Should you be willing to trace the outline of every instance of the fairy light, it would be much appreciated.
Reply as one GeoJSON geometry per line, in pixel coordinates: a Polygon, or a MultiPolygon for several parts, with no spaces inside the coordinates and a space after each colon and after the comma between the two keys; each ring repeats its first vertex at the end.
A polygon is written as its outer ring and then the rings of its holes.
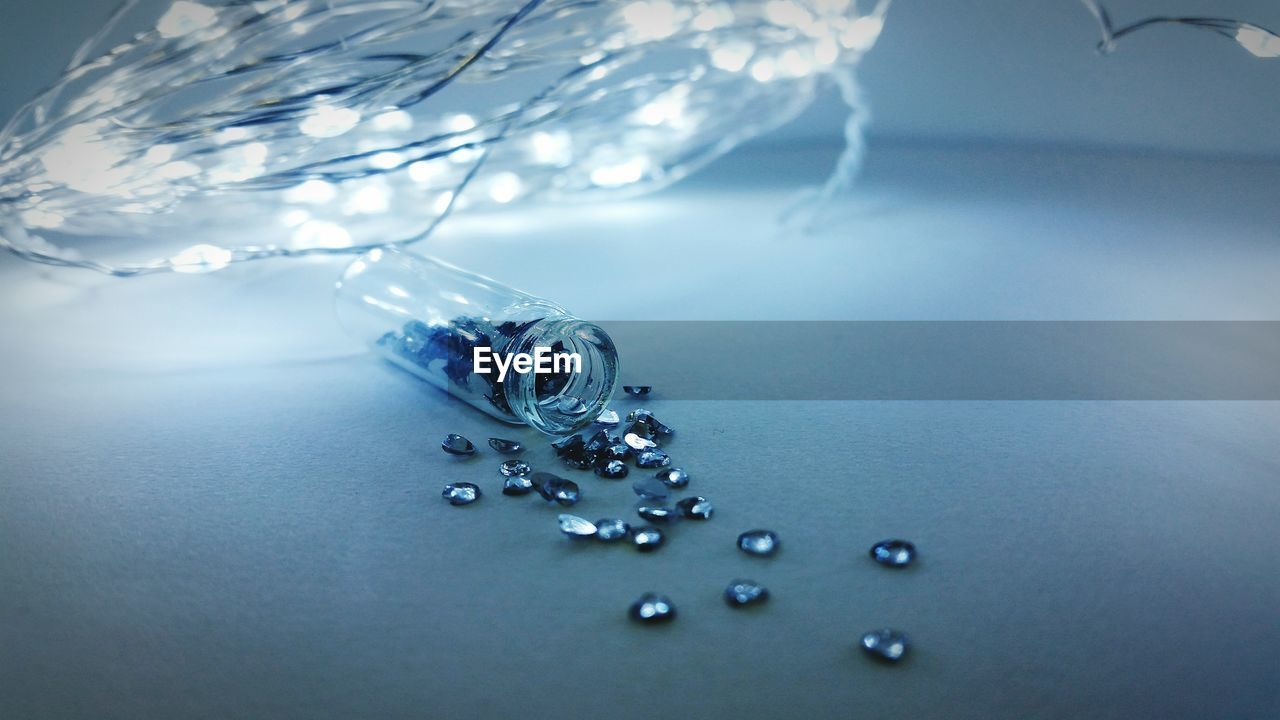
{"type": "MultiPolygon", "coordinates": [[[[542,0],[350,2],[178,0],[148,22],[142,4],[129,0],[112,24],[137,21],[148,28],[123,43],[106,43],[109,28],[86,44],[58,84],[24,108],[0,133],[0,243],[27,259],[127,275],[166,271],[209,272],[243,261],[275,256],[352,251],[422,239],[452,211],[528,201],[630,195],[663,187],[748,139],[794,118],[816,95],[822,75],[848,87],[858,61],[879,34],[889,0],[800,0],[736,3],[719,0],[637,0],[619,3],[542,0]],[[94,237],[109,231],[159,238],[147,246],[161,258],[94,258],[94,237]],[[150,215],[182,222],[182,234],[148,231],[150,215]],[[59,239],[81,236],[74,250],[62,250],[37,233],[57,229],[59,239]],[[499,101],[476,101],[468,89],[503,87],[499,101]],[[679,58],[680,67],[655,70],[654,57],[679,58]]],[[[859,164],[861,143],[846,150],[832,183],[847,183],[859,164]]],[[[864,114],[855,105],[847,132],[857,136],[864,114]]]]}

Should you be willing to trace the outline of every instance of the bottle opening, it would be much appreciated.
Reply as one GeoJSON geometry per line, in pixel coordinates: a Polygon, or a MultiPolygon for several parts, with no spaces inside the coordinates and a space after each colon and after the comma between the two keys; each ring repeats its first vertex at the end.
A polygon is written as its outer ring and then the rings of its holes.
{"type": "Polygon", "coordinates": [[[526,329],[513,345],[514,352],[533,354],[536,347],[549,348],[552,354],[575,357],[580,361],[566,370],[545,374],[518,375],[506,382],[506,398],[513,411],[532,426],[547,434],[562,435],[577,431],[593,422],[605,408],[615,392],[618,379],[617,352],[612,340],[601,328],[591,323],[571,317],[541,320],[526,329]]]}

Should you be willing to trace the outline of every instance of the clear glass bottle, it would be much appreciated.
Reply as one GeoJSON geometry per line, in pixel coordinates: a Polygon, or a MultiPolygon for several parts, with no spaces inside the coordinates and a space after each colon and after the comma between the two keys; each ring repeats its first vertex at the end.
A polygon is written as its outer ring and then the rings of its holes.
{"type": "Polygon", "coordinates": [[[337,285],[337,310],[340,322],[350,334],[370,344],[382,357],[496,418],[511,423],[525,423],[551,435],[568,434],[588,425],[603,411],[616,389],[619,367],[617,350],[602,328],[573,316],[561,306],[437,260],[388,247],[367,252],[348,265],[337,285]],[[477,347],[499,354],[534,353],[536,347],[549,348],[550,355],[576,353],[580,358],[580,367],[549,373],[517,373],[513,366],[501,382],[491,364],[489,374],[476,374],[473,354],[477,347]]]}

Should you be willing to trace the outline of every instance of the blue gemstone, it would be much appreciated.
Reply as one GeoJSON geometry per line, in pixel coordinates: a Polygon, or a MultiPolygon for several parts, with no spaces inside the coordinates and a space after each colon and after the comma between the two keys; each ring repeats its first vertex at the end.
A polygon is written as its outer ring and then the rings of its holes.
{"type": "Polygon", "coordinates": [[[488,439],[488,443],[492,449],[501,454],[511,454],[519,452],[524,448],[519,441],[508,440],[494,437],[488,439]]]}
{"type": "Polygon", "coordinates": [[[617,412],[612,410],[605,410],[599,415],[595,421],[597,424],[608,427],[612,427],[618,425],[620,422],[620,418],[617,412]]]}
{"type": "Polygon", "coordinates": [[[534,472],[529,476],[535,490],[548,502],[555,502],[563,506],[572,506],[580,500],[580,490],[578,485],[572,481],[561,478],[550,473],[540,472],[534,472]]]}
{"type": "Polygon", "coordinates": [[[625,393],[634,397],[642,398],[648,396],[652,391],[652,386],[644,386],[640,385],[634,386],[629,385],[622,387],[625,393]]]}
{"type": "Polygon", "coordinates": [[[557,456],[563,457],[565,455],[581,449],[586,444],[581,436],[574,434],[566,437],[552,443],[551,445],[557,456]]]}
{"type": "Polygon", "coordinates": [[[669,598],[653,593],[645,593],[630,606],[629,615],[635,621],[648,624],[653,623],[666,622],[672,620],[676,617],[676,610],[669,598]]]}
{"type": "Polygon", "coordinates": [[[869,632],[863,635],[860,642],[861,648],[870,656],[878,660],[895,664],[903,658],[908,648],[908,640],[904,634],[896,630],[886,628],[869,632]]]}
{"type": "Polygon", "coordinates": [[[479,487],[472,483],[464,482],[447,484],[442,493],[442,497],[448,501],[451,505],[458,506],[468,505],[476,501],[480,497],[481,493],[479,487]]]}
{"type": "Polygon", "coordinates": [[[505,478],[502,493],[509,496],[518,496],[525,495],[531,492],[535,488],[532,481],[528,476],[519,475],[505,478]]]}
{"type": "Polygon", "coordinates": [[[653,505],[641,505],[637,508],[637,512],[640,517],[651,522],[665,523],[669,523],[676,519],[680,516],[677,510],[669,506],[653,505]]]}
{"type": "Polygon", "coordinates": [[[442,443],[442,449],[447,453],[459,456],[469,456],[475,454],[476,448],[472,442],[463,436],[456,434],[449,434],[442,443]]]}
{"type": "Polygon", "coordinates": [[[886,566],[900,568],[909,565],[914,559],[916,555],[916,549],[913,543],[903,540],[891,539],[882,541],[873,545],[869,552],[870,556],[877,562],[886,566]]]}
{"type": "Polygon", "coordinates": [[[558,521],[561,532],[570,537],[577,539],[591,537],[595,536],[597,529],[596,525],[580,517],[567,514],[562,514],[558,516],[558,521]]]}
{"type": "Polygon", "coordinates": [[[531,466],[526,462],[514,459],[505,461],[500,466],[500,472],[504,477],[522,476],[531,473],[531,466]]]}
{"type": "Polygon", "coordinates": [[[739,549],[748,554],[762,556],[772,555],[779,548],[779,540],[777,534],[769,530],[757,529],[740,534],[737,541],[739,549]]]}
{"type": "Polygon", "coordinates": [[[663,451],[655,448],[641,451],[636,458],[637,466],[641,468],[656,468],[669,466],[671,462],[669,455],[663,451]]]}
{"type": "Polygon", "coordinates": [[[597,465],[595,469],[595,473],[602,478],[613,479],[619,479],[624,478],[628,475],[629,469],[627,465],[620,460],[610,460],[601,465],[597,465]]]}
{"type": "Polygon", "coordinates": [[[652,526],[642,526],[631,529],[631,542],[639,552],[650,552],[662,546],[665,540],[664,535],[660,529],[652,526]]]}
{"type": "Polygon", "coordinates": [[[603,452],[611,443],[610,437],[606,431],[602,429],[597,432],[584,444],[583,448],[587,455],[593,458],[603,452]]]}
{"type": "Polygon", "coordinates": [[[702,520],[707,520],[712,516],[714,509],[711,503],[701,496],[694,496],[682,499],[676,503],[676,506],[682,516],[689,519],[702,520]]]}
{"type": "Polygon", "coordinates": [[[631,528],[629,524],[620,519],[601,519],[595,522],[596,529],[596,538],[603,542],[615,542],[623,539],[629,536],[631,528]]]}
{"type": "Polygon", "coordinates": [[[742,607],[764,603],[769,597],[769,592],[766,588],[751,580],[735,579],[727,587],[725,591],[725,600],[731,607],[742,607]]]}
{"type": "Polygon", "coordinates": [[[650,411],[643,409],[637,409],[628,414],[627,421],[643,423],[650,433],[645,436],[652,438],[653,435],[669,436],[673,434],[674,430],[657,419],[650,411]]]}
{"type": "Polygon", "coordinates": [[[687,486],[690,478],[687,472],[680,468],[667,468],[658,471],[655,477],[665,485],[672,488],[683,488],[687,486]]]}
{"type": "Polygon", "coordinates": [[[626,432],[623,437],[623,443],[629,447],[632,451],[641,452],[653,449],[657,447],[656,443],[649,439],[639,434],[632,432],[626,432]]]}
{"type": "Polygon", "coordinates": [[[647,500],[654,500],[663,501],[670,497],[671,491],[669,487],[656,478],[642,478],[635,479],[632,484],[633,490],[637,496],[647,500]]]}

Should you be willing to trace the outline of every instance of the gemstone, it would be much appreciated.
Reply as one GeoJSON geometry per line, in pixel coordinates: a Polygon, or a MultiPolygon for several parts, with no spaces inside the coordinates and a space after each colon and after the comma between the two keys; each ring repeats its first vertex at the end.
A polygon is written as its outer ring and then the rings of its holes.
{"type": "Polygon", "coordinates": [[[577,503],[580,498],[580,490],[578,485],[572,481],[544,472],[536,472],[529,476],[535,490],[548,502],[555,502],[563,506],[571,506],[577,503]]]}
{"type": "Polygon", "coordinates": [[[627,417],[628,421],[645,423],[651,434],[667,436],[674,434],[674,430],[660,421],[649,411],[645,409],[638,409],[629,413],[627,417]]]}
{"type": "Polygon", "coordinates": [[[767,601],[769,597],[769,592],[766,588],[751,580],[735,579],[727,587],[725,591],[725,600],[731,607],[743,607],[751,605],[761,604],[767,601]]]}
{"type": "Polygon", "coordinates": [[[599,415],[595,421],[597,424],[609,427],[615,426],[620,423],[620,418],[617,412],[613,410],[605,410],[599,415]]]}
{"type": "Polygon", "coordinates": [[[676,506],[682,516],[689,519],[702,520],[707,520],[712,516],[714,509],[711,503],[701,496],[694,496],[682,499],[676,503],[676,506]]]}
{"type": "Polygon", "coordinates": [[[631,419],[623,430],[623,435],[633,434],[645,439],[652,440],[653,436],[653,431],[644,420],[631,419]]]}
{"type": "Polygon", "coordinates": [[[586,470],[591,468],[593,464],[592,457],[583,449],[579,448],[562,456],[561,459],[565,466],[571,468],[581,470],[586,470]]]}
{"type": "Polygon", "coordinates": [[[619,439],[615,437],[611,439],[611,444],[603,450],[597,459],[612,460],[627,460],[632,454],[631,449],[619,439]]]}
{"type": "Polygon", "coordinates": [[[596,536],[597,529],[596,525],[580,517],[567,514],[562,514],[558,516],[559,527],[562,533],[572,538],[583,538],[596,536]]]}
{"type": "Polygon", "coordinates": [[[503,476],[508,477],[527,475],[531,472],[531,468],[528,463],[520,460],[513,459],[502,462],[500,466],[500,471],[503,476]]]}
{"type": "Polygon", "coordinates": [[[636,509],[640,517],[651,522],[669,523],[679,517],[679,513],[676,509],[669,506],[655,505],[641,505],[636,509]]]}
{"type": "Polygon", "coordinates": [[[569,453],[577,452],[586,444],[580,435],[575,434],[554,442],[551,445],[557,456],[562,457],[569,453]]]}
{"type": "Polygon", "coordinates": [[[648,396],[652,390],[652,386],[632,386],[628,385],[623,387],[624,392],[634,397],[642,398],[648,396]]]}
{"type": "Polygon", "coordinates": [[[621,519],[608,518],[610,519],[601,519],[596,521],[596,538],[603,542],[615,542],[627,537],[630,532],[630,525],[621,519]]]}
{"type": "Polygon", "coordinates": [[[877,562],[885,566],[900,568],[908,565],[915,559],[916,551],[914,544],[908,541],[896,539],[891,539],[879,542],[872,546],[869,552],[870,556],[877,562]]]}
{"type": "Polygon", "coordinates": [[[532,481],[528,476],[518,475],[505,478],[502,493],[509,496],[519,496],[528,494],[534,489],[534,485],[532,481]]]}
{"type": "Polygon", "coordinates": [[[656,478],[638,478],[633,482],[632,487],[635,494],[644,499],[662,501],[670,497],[671,492],[669,487],[656,478]]]}
{"type": "Polygon", "coordinates": [[[519,452],[524,448],[519,441],[508,440],[494,437],[488,439],[488,443],[492,449],[501,454],[511,454],[519,452]]]}
{"type": "Polygon", "coordinates": [[[463,436],[456,434],[449,434],[442,443],[442,449],[447,453],[460,456],[469,456],[475,454],[476,448],[472,442],[463,436]]]}
{"type": "Polygon", "coordinates": [[[628,467],[622,460],[610,460],[601,465],[597,465],[594,473],[603,478],[612,479],[620,479],[626,477],[629,471],[628,467]]]}
{"type": "Polygon", "coordinates": [[[682,468],[665,468],[657,472],[655,477],[665,485],[671,488],[682,488],[687,486],[689,481],[689,476],[682,468]]]}
{"type": "Polygon", "coordinates": [[[676,617],[676,610],[669,598],[653,593],[645,593],[630,606],[629,615],[633,620],[647,624],[671,621],[676,617]]]}
{"type": "Polygon", "coordinates": [[[593,458],[604,451],[611,443],[610,437],[606,431],[602,429],[595,434],[584,444],[583,449],[587,455],[593,458]]]}
{"type": "Polygon", "coordinates": [[[443,490],[442,495],[451,505],[458,506],[468,505],[474,502],[479,498],[481,493],[479,487],[472,483],[464,482],[447,484],[443,490]]]}
{"type": "Polygon", "coordinates": [[[896,630],[886,628],[869,632],[863,635],[860,642],[861,648],[871,657],[886,662],[895,663],[901,660],[907,651],[908,644],[907,637],[902,633],[896,630]]]}
{"type": "Polygon", "coordinates": [[[659,449],[642,450],[636,457],[636,463],[639,468],[655,468],[670,466],[671,459],[667,453],[659,449]]]}
{"type": "Polygon", "coordinates": [[[778,536],[772,531],[761,529],[757,529],[740,534],[737,541],[738,548],[748,554],[760,556],[772,555],[778,549],[780,542],[778,536]]]}
{"type": "Polygon", "coordinates": [[[651,440],[638,434],[630,431],[623,436],[623,442],[630,448],[637,451],[643,451],[656,448],[657,444],[651,440]]]}
{"type": "Polygon", "coordinates": [[[650,552],[661,546],[665,540],[663,533],[660,529],[652,526],[640,526],[631,530],[631,541],[638,551],[645,552],[650,552]]]}

